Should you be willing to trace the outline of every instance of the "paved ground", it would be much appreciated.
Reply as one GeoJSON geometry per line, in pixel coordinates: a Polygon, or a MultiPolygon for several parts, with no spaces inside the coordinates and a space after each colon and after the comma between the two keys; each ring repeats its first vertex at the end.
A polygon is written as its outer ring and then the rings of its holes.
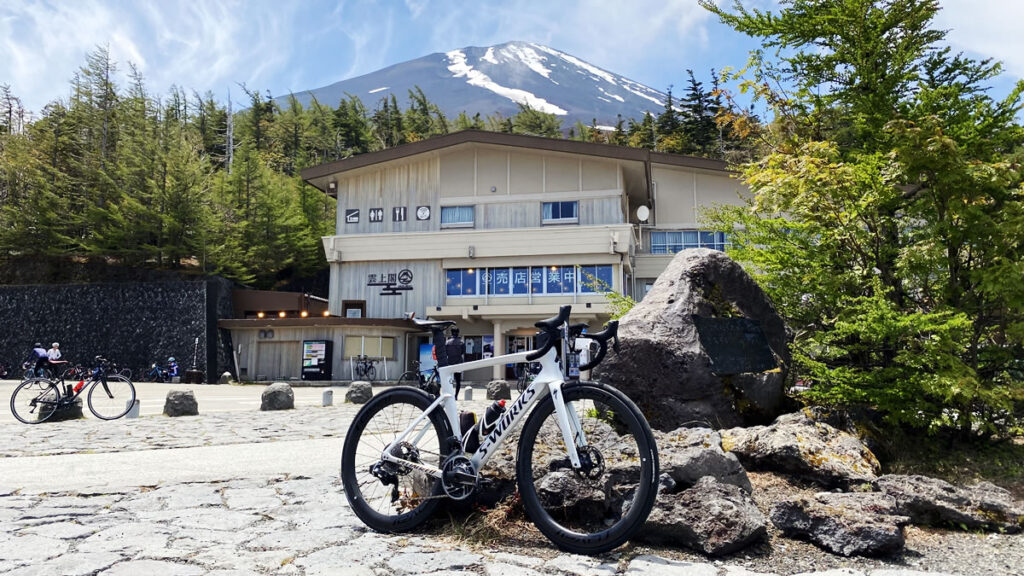
{"type": "MultiPolygon", "coordinates": [[[[337,475],[343,435],[357,406],[319,407],[323,389],[295,389],[298,407],[295,411],[264,413],[258,411],[261,387],[196,386],[201,416],[170,419],[159,415],[108,422],[91,419],[31,426],[18,423],[7,414],[0,427],[5,446],[0,450],[0,574],[85,574],[126,575],[229,574],[366,575],[415,574],[513,576],[558,575],[753,576],[742,562],[687,562],[629,549],[597,559],[564,554],[543,544],[512,548],[442,535],[387,536],[367,531],[348,509],[337,475]]],[[[167,390],[181,385],[140,385],[143,414],[156,412],[167,390]]],[[[821,576],[908,576],[926,573],[877,567],[862,570],[814,572],[821,576]]],[[[479,412],[487,403],[479,399],[473,406],[479,412]]],[[[344,391],[337,390],[334,397],[340,403],[344,391]]],[[[14,388],[2,383],[0,394],[14,388]]]]}

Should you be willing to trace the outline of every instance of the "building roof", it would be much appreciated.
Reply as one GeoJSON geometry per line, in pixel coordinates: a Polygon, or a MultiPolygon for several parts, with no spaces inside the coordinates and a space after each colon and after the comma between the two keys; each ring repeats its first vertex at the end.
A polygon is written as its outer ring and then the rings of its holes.
{"type": "Polygon", "coordinates": [[[648,150],[614,145],[477,130],[464,130],[375,152],[363,154],[305,169],[300,173],[303,180],[325,192],[329,176],[361,168],[469,143],[486,144],[583,155],[653,164],[660,164],[724,172],[728,171],[727,162],[719,160],[658,152],[648,150]]]}

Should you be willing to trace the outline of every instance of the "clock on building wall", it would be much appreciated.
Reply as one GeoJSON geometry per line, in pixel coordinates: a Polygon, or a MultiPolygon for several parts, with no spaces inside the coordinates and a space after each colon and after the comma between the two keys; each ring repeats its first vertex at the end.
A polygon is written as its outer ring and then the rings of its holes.
{"type": "Polygon", "coordinates": [[[425,206],[418,206],[416,210],[416,216],[417,220],[422,221],[429,220],[431,212],[430,206],[423,205],[425,206]]]}

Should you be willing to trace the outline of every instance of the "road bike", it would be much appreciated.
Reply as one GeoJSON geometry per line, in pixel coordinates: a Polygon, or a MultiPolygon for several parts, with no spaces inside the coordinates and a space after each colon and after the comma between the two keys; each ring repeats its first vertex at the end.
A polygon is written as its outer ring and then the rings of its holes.
{"type": "Polygon", "coordinates": [[[27,424],[36,424],[44,422],[62,410],[70,409],[78,398],[85,392],[89,409],[98,419],[111,420],[124,416],[133,407],[136,397],[135,388],[131,380],[118,374],[110,373],[112,363],[101,356],[96,356],[94,369],[82,370],[78,367],[69,368],[60,378],[31,378],[21,383],[13,392],[10,403],[12,413],[20,421],[27,424]],[[75,377],[79,381],[73,384],[75,377]]]}
{"type": "Polygon", "coordinates": [[[562,307],[558,316],[536,323],[543,333],[539,349],[450,365],[443,350],[444,330],[455,322],[415,320],[418,325],[431,330],[438,355],[441,392],[436,399],[417,388],[395,387],[376,396],[356,414],[345,439],[341,461],[341,475],[346,496],[354,513],[372,529],[384,532],[410,531],[427,520],[444,497],[462,501],[473,494],[485,465],[501,451],[503,443],[524,419],[516,451],[517,488],[529,518],[557,547],[574,553],[599,554],[621,545],[643,525],[655,501],[659,468],[656,444],[648,423],[636,405],[621,392],[605,384],[574,380],[572,376],[601,362],[611,339],[618,350],[617,323],[612,321],[604,331],[586,336],[599,345],[598,355],[584,366],[574,365],[574,339],[580,330],[568,325],[571,306],[562,307]],[[542,368],[523,393],[488,426],[472,424],[463,430],[454,389],[454,373],[510,363],[538,361],[542,368]]]}
{"type": "Polygon", "coordinates": [[[376,370],[374,364],[378,361],[365,355],[360,355],[355,357],[354,370],[354,378],[373,382],[376,378],[376,370]]]}
{"type": "Polygon", "coordinates": [[[423,390],[432,396],[436,397],[440,392],[440,376],[436,363],[430,370],[424,371],[420,371],[420,361],[413,361],[413,369],[403,373],[398,380],[397,385],[415,387],[423,390]]]}

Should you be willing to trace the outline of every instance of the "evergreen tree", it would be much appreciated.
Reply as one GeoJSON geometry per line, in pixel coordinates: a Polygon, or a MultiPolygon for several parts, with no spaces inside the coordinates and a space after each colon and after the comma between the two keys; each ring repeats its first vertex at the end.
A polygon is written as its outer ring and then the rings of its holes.
{"type": "Polygon", "coordinates": [[[989,61],[976,62],[937,46],[944,33],[931,27],[938,3],[912,0],[793,0],[778,14],[742,8],[731,14],[704,0],[700,3],[734,28],[758,38],[784,55],[776,61],[756,60],[748,87],[773,104],[779,116],[766,133],[772,153],[743,167],[743,178],[753,195],[749,207],[719,209],[711,218],[714,227],[733,231],[733,256],[748,264],[798,334],[794,356],[800,376],[815,383],[807,397],[816,402],[842,406],[871,406],[891,422],[933,431],[952,427],[964,436],[1006,433],[1023,412],[1024,390],[1018,359],[1024,355],[1024,287],[1016,279],[1024,266],[1024,179],[1014,163],[1024,142],[1024,132],[1014,119],[1021,109],[1022,82],[1001,102],[986,96],[984,85],[1001,71],[989,61]],[[793,94],[778,94],[765,88],[794,85],[793,94]]]}
{"type": "Polygon", "coordinates": [[[369,121],[366,108],[358,97],[348,94],[348,99],[343,99],[334,113],[334,127],[336,136],[335,145],[335,158],[343,158],[377,149],[373,144],[373,129],[369,121]]]}
{"type": "Polygon", "coordinates": [[[547,137],[552,138],[558,138],[562,136],[561,129],[561,121],[556,115],[537,110],[526,104],[518,103],[519,111],[511,121],[513,133],[547,137]]]}
{"type": "Polygon", "coordinates": [[[636,148],[655,149],[656,127],[654,117],[649,113],[645,113],[643,120],[639,124],[631,119],[627,133],[629,146],[636,148]]]}
{"type": "Polygon", "coordinates": [[[482,130],[486,129],[485,122],[481,119],[481,115],[478,111],[471,119],[464,111],[460,113],[455,122],[455,130],[465,130],[469,129],[478,130],[482,130]]]}
{"type": "Polygon", "coordinates": [[[688,69],[688,85],[686,94],[681,103],[684,112],[680,127],[684,135],[685,144],[681,152],[702,156],[709,156],[713,154],[718,140],[718,131],[715,121],[716,111],[713,107],[713,95],[703,89],[703,84],[696,80],[692,70],[688,69]]]}

